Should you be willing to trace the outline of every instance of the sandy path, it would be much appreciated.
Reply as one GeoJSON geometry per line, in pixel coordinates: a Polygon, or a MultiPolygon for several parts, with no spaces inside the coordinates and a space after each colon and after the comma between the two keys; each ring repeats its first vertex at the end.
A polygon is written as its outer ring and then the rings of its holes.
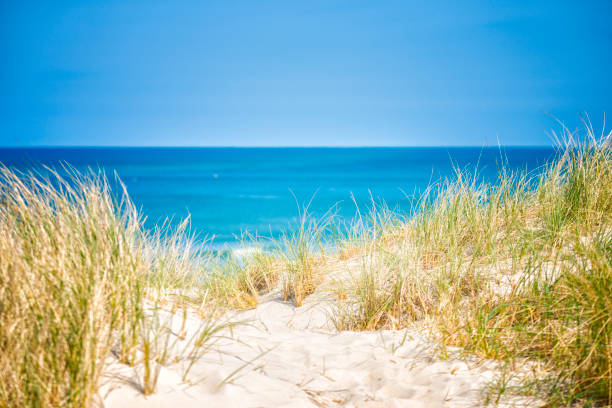
{"type": "MultiPolygon", "coordinates": [[[[264,302],[257,309],[237,314],[234,319],[249,322],[232,330],[233,340],[222,339],[201,359],[194,364],[187,377],[188,385],[180,379],[186,363],[180,362],[162,367],[156,393],[145,398],[138,388],[134,368],[116,363],[112,364],[102,391],[104,407],[333,407],[337,406],[360,407],[456,407],[481,406],[481,391],[495,374],[492,363],[476,365],[457,359],[438,359],[430,344],[413,332],[407,331],[353,332],[336,332],[327,319],[328,302],[324,296],[314,295],[299,309],[275,296],[264,302]]],[[[191,330],[196,326],[196,318],[191,318],[188,325],[191,330]]]]}

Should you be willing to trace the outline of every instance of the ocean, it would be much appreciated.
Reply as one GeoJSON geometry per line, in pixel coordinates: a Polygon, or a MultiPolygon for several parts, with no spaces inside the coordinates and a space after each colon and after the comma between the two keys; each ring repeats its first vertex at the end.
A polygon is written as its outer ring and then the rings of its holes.
{"type": "Polygon", "coordinates": [[[429,184],[446,177],[454,177],[455,168],[477,173],[480,180],[495,181],[501,164],[512,170],[524,169],[535,171],[556,154],[553,147],[528,147],[476,148],[470,147],[342,148],[140,148],[64,147],[58,148],[0,148],[0,163],[21,170],[40,170],[45,166],[59,168],[66,162],[80,171],[103,169],[111,179],[115,172],[126,186],[131,198],[146,217],[146,227],[152,227],[168,218],[175,224],[189,214],[192,230],[201,239],[212,239],[212,247],[233,246],[243,231],[265,235],[276,235],[296,222],[299,207],[310,203],[309,212],[318,217],[336,204],[339,217],[349,219],[356,214],[356,203],[363,210],[373,200],[384,200],[390,208],[409,211],[412,198],[419,195],[429,184]]]}

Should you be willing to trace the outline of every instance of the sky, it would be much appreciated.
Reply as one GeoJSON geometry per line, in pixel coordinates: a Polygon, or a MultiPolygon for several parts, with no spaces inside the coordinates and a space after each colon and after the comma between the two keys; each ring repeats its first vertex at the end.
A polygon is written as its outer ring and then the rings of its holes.
{"type": "Polygon", "coordinates": [[[586,112],[597,129],[612,106],[612,1],[315,1],[187,1],[0,1],[0,146],[78,145],[99,146],[325,146],[551,145],[550,130],[559,128],[556,119],[575,129],[586,112]]]}

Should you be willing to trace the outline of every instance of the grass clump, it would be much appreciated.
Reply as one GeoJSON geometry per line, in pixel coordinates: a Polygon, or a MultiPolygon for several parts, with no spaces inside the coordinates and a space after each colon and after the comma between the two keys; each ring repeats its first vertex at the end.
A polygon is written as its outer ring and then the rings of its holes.
{"type": "Polygon", "coordinates": [[[474,308],[463,308],[466,315],[464,324],[454,333],[449,331],[449,339],[471,350],[490,356],[507,359],[528,358],[545,362],[551,371],[549,377],[535,382],[545,389],[553,403],[569,404],[579,401],[597,401],[612,404],[612,339],[611,242],[612,200],[610,195],[612,183],[611,151],[606,147],[593,143],[575,148],[568,148],[559,159],[540,178],[536,189],[524,201],[524,213],[531,216],[523,218],[524,227],[518,227],[511,231],[517,244],[507,243],[492,254],[499,257],[505,253],[511,256],[514,267],[513,284],[502,294],[489,292],[479,296],[474,308]]]}
{"type": "Polygon", "coordinates": [[[300,209],[297,229],[285,231],[276,243],[276,253],[283,266],[283,273],[281,277],[281,288],[284,300],[292,300],[296,306],[301,306],[305,298],[314,292],[322,277],[319,269],[325,262],[325,250],[324,237],[333,220],[331,210],[319,219],[308,214],[308,205],[300,209]]]}
{"type": "Polygon", "coordinates": [[[407,281],[399,259],[391,255],[380,252],[370,254],[364,257],[358,275],[354,277],[352,297],[355,301],[344,303],[340,303],[332,315],[333,322],[338,330],[375,330],[381,328],[397,329],[405,324],[407,303],[405,285],[407,281]]]}
{"type": "Polygon", "coordinates": [[[256,307],[259,301],[260,296],[265,295],[277,287],[281,268],[279,262],[258,246],[252,246],[244,256],[237,255],[232,251],[220,258],[207,270],[208,275],[205,281],[206,290],[212,301],[221,306],[242,310],[256,307]]]}
{"type": "Polygon", "coordinates": [[[168,329],[154,323],[158,312],[151,311],[150,304],[170,298],[185,299],[200,287],[196,277],[203,259],[193,247],[193,239],[185,233],[185,224],[175,231],[147,232],[142,225],[142,220],[126,193],[117,201],[106,178],[100,173],[79,174],[67,168],[67,179],[51,169],[44,174],[24,174],[2,167],[0,171],[0,407],[89,407],[95,399],[107,356],[112,350],[123,363],[144,366],[143,389],[145,393],[153,392],[159,370],[154,363],[168,348],[168,329]]]}
{"type": "Polygon", "coordinates": [[[537,390],[554,405],[586,404],[590,402],[612,404],[612,272],[611,268],[612,238],[612,153],[607,143],[594,137],[592,130],[587,126],[586,140],[580,144],[572,143],[574,135],[566,134],[568,142],[555,159],[535,174],[520,172],[510,174],[503,167],[495,184],[478,182],[476,177],[460,171],[457,178],[431,187],[418,202],[413,216],[363,245],[361,272],[353,282],[349,295],[334,315],[339,329],[366,330],[404,327],[417,322],[425,323],[432,334],[446,345],[458,346],[487,358],[498,358],[514,365],[527,360],[543,365],[547,374],[532,378],[523,377],[522,391],[537,390]]]}
{"type": "Polygon", "coordinates": [[[145,273],[146,267],[138,240],[140,221],[130,201],[114,202],[108,184],[103,177],[83,177],[72,173],[72,183],[67,182],[54,172],[46,179],[32,175],[19,175],[3,167],[0,171],[0,312],[0,406],[87,406],[92,401],[102,369],[104,356],[108,353],[116,333],[120,333],[125,359],[132,346],[141,313],[143,290],[139,276],[145,273]]]}

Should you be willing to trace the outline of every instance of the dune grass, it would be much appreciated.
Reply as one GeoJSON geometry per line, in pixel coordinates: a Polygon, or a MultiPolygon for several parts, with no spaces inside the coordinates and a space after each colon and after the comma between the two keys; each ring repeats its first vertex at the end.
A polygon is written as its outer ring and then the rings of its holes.
{"type": "Polygon", "coordinates": [[[233,252],[227,252],[223,256],[217,257],[215,261],[206,271],[205,286],[207,295],[210,296],[211,301],[221,306],[242,310],[253,308],[257,306],[261,295],[265,295],[277,287],[282,268],[280,262],[258,245],[257,240],[253,239],[249,244],[244,243],[245,255],[240,257],[233,252]]]}
{"type": "Polygon", "coordinates": [[[132,365],[144,364],[143,393],[154,391],[158,370],[153,365],[167,349],[166,328],[154,323],[158,313],[148,305],[171,296],[175,299],[188,299],[197,283],[194,274],[202,258],[192,247],[192,238],[184,234],[185,225],[172,232],[146,232],[142,226],[142,220],[126,194],[116,201],[105,175],[95,173],[81,175],[67,168],[68,179],[51,170],[46,175],[17,173],[6,168],[0,168],[0,407],[86,407],[95,400],[106,358],[112,350],[122,362],[132,365]]]}
{"type": "Polygon", "coordinates": [[[104,179],[96,177],[82,178],[73,174],[76,185],[71,185],[56,175],[50,180],[28,175],[18,175],[6,169],[1,169],[0,221],[0,312],[0,404],[4,406],[87,406],[94,396],[101,371],[103,359],[110,349],[115,332],[120,333],[123,357],[127,359],[136,335],[144,292],[138,277],[146,272],[142,248],[137,242],[140,222],[130,202],[113,203],[104,179]]]}
{"type": "Polygon", "coordinates": [[[325,264],[326,249],[323,241],[326,233],[331,226],[334,218],[334,207],[320,218],[312,217],[308,211],[310,203],[300,209],[297,228],[283,231],[281,237],[275,241],[274,254],[282,262],[283,270],[281,277],[281,288],[284,300],[292,300],[296,306],[301,306],[305,298],[313,292],[322,278],[320,267],[325,264]]]}
{"type": "Polygon", "coordinates": [[[523,376],[514,389],[524,393],[534,392],[554,405],[603,403],[612,404],[612,189],[612,153],[602,140],[597,140],[587,126],[587,142],[561,149],[557,159],[533,175],[522,172],[510,174],[502,168],[496,184],[478,183],[476,177],[460,172],[455,179],[445,181],[433,187],[419,200],[413,216],[399,227],[386,232],[388,238],[371,239],[363,248],[361,272],[354,275],[348,298],[337,306],[334,319],[338,329],[365,330],[406,327],[418,323],[444,344],[459,347],[483,357],[501,359],[511,368],[526,360],[542,364],[547,375],[523,376]]]}
{"type": "Polygon", "coordinates": [[[444,345],[455,346],[482,357],[499,359],[511,371],[528,361],[544,368],[535,375],[523,375],[511,387],[503,380],[491,395],[494,401],[503,392],[533,393],[546,399],[550,406],[612,404],[612,176],[610,139],[596,138],[588,126],[585,141],[577,145],[566,132],[566,147],[560,149],[557,158],[535,173],[509,172],[501,165],[496,183],[484,183],[474,174],[458,170],[456,178],[435,183],[416,201],[410,214],[401,214],[373,201],[371,209],[348,224],[338,224],[332,210],[317,220],[308,213],[308,205],[300,209],[297,226],[263,245],[257,238],[247,241],[247,255],[207,253],[188,231],[188,220],[173,229],[166,225],[148,232],[125,191],[116,199],[103,173],[80,174],[70,171],[67,179],[52,171],[45,176],[0,169],[0,406],[89,407],[95,399],[109,352],[139,370],[143,394],[154,392],[161,367],[181,360],[186,382],[191,367],[214,343],[213,338],[233,324],[217,320],[223,310],[256,308],[262,295],[278,290],[284,299],[298,306],[317,288],[329,266],[356,265],[335,292],[339,295],[331,317],[339,330],[364,330],[420,328],[444,345]],[[203,317],[196,333],[185,332],[188,308],[203,317]]]}

